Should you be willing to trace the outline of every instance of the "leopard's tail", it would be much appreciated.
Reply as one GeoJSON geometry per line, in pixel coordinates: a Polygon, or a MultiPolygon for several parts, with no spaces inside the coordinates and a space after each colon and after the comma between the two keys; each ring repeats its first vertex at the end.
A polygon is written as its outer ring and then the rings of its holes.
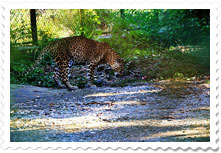
{"type": "Polygon", "coordinates": [[[20,75],[25,76],[26,75],[35,69],[40,63],[43,58],[44,58],[45,54],[49,52],[50,46],[46,46],[45,48],[41,50],[39,56],[38,55],[37,59],[34,64],[30,66],[31,67],[26,70],[27,71],[22,72],[22,74],[20,75]]]}

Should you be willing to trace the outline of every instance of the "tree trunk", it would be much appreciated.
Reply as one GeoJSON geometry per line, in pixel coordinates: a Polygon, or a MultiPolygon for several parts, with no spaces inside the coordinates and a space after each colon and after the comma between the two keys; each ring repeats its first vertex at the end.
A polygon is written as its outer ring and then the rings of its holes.
{"type": "Polygon", "coordinates": [[[81,32],[81,36],[85,36],[84,35],[83,23],[84,19],[83,14],[84,16],[84,10],[82,9],[81,8],[79,12],[80,16],[80,24],[81,32]]]}
{"type": "Polygon", "coordinates": [[[125,16],[125,9],[120,9],[120,14],[121,18],[124,18],[125,16]]]}
{"type": "Polygon", "coordinates": [[[30,12],[31,26],[32,33],[32,37],[33,45],[37,45],[38,41],[37,35],[37,31],[36,16],[36,10],[35,9],[31,9],[30,12]]]}

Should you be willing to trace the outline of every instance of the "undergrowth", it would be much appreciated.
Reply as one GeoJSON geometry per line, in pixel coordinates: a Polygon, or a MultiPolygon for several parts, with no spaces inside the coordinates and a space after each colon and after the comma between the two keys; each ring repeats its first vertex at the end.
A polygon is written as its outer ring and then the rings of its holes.
{"type": "MultiPolygon", "coordinates": [[[[125,86],[129,83],[146,80],[147,81],[167,79],[176,79],[174,78],[188,79],[192,77],[197,77],[203,75],[209,74],[209,63],[204,59],[209,57],[207,48],[202,48],[198,50],[183,52],[180,50],[175,48],[171,48],[171,49],[157,53],[137,54],[135,52],[127,58],[125,69],[125,76],[129,76],[134,71],[138,71],[139,75],[138,77],[132,78],[123,79],[110,84],[110,86],[125,86]]],[[[16,52],[20,53],[21,52],[12,47],[12,51],[15,55],[10,57],[13,61],[10,66],[11,71],[11,75],[10,79],[12,84],[28,84],[40,86],[45,87],[55,87],[55,84],[53,78],[52,79],[54,63],[50,56],[51,55],[46,56],[39,66],[36,67],[33,71],[26,75],[22,76],[20,74],[29,68],[33,63],[31,58],[25,54],[22,56],[23,61],[16,60],[16,58],[21,59],[21,55],[16,55],[16,52]]],[[[81,76],[76,76],[70,80],[71,84],[76,85],[80,88],[84,88],[88,82],[87,79],[81,76]]],[[[103,86],[102,82],[93,82],[98,86],[103,86]]]]}

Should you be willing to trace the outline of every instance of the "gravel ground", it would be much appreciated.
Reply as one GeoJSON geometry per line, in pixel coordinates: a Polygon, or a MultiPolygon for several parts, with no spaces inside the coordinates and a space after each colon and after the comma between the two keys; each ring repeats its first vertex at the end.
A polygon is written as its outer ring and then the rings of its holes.
{"type": "Polygon", "coordinates": [[[208,84],[189,82],[178,82],[162,81],[157,83],[139,83],[129,84],[125,87],[102,87],[88,88],[75,90],[70,92],[65,89],[55,89],[24,85],[11,85],[11,120],[10,125],[11,129],[10,138],[11,142],[46,142],[50,141],[69,142],[73,141],[78,142],[119,142],[166,141],[210,141],[209,131],[210,123],[210,96],[208,84]]]}

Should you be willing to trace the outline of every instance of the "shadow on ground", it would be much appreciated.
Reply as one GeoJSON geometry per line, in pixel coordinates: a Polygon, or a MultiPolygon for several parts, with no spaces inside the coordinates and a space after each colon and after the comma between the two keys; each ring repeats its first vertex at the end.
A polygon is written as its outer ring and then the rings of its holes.
{"type": "Polygon", "coordinates": [[[160,141],[210,141],[209,130],[210,120],[209,116],[210,112],[209,92],[209,88],[208,84],[185,83],[181,85],[176,83],[166,82],[160,82],[158,83],[146,83],[138,86],[134,85],[123,87],[106,87],[79,89],[71,92],[64,89],[52,89],[33,86],[21,85],[11,85],[11,125],[10,140],[13,142],[21,142],[25,141],[32,142],[56,141],[69,142],[73,141],[78,142],[92,141],[112,142],[120,141],[127,142],[138,142],[147,141],[151,142],[160,141]]]}

